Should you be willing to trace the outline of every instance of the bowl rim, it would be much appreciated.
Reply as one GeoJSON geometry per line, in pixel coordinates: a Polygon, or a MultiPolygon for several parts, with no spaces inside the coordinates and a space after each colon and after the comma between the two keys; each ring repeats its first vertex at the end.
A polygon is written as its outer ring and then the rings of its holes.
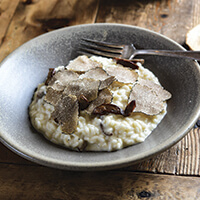
{"type": "MultiPolygon", "coordinates": [[[[80,163],[68,161],[60,161],[56,159],[36,154],[32,152],[21,147],[15,147],[15,145],[5,139],[2,131],[0,129],[0,140],[4,145],[17,154],[26,159],[45,166],[61,169],[84,171],[93,170],[102,170],[113,169],[123,167],[140,162],[155,155],[164,151],[172,146],[181,140],[192,128],[200,116],[200,102],[198,108],[193,115],[193,117],[188,120],[188,124],[189,124],[187,129],[182,128],[171,137],[166,140],[166,141],[162,143],[162,146],[157,146],[147,152],[144,152],[138,156],[132,157],[118,159],[114,161],[103,161],[100,163],[92,162],[94,163],[85,163],[87,162],[80,163]]],[[[21,46],[17,48],[5,58],[0,64],[0,69],[4,63],[21,48],[29,43],[52,34],[62,31],[67,31],[71,29],[94,26],[104,27],[109,26],[126,27],[142,31],[153,34],[170,42],[177,46],[181,50],[186,50],[182,46],[173,40],[161,34],[148,29],[137,26],[130,25],[117,23],[96,23],[92,24],[87,24],[75,25],[63,28],[58,29],[38,36],[21,45],[21,46]]],[[[197,61],[193,61],[195,63],[200,75],[200,67],[197,61]]],[[[111,153],[113,152],[108,152],[111,153]]]]}

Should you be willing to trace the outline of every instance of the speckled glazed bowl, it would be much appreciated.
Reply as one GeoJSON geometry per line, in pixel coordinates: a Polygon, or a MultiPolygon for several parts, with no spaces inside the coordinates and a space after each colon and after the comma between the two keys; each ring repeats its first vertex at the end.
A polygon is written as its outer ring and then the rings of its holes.
{"type": "Polygon", "coordinates": [[[79,47],[81,37],[90,38],[105,41],[128,44],[133,43],[137,48],[166,49],[184,49],[173,41],[159,34],[140,28],[131,26],[116,24],[92,24],[90,25],[82,25],[65,28],[42,35],[26,43],[12,53],[1,63],[0,70],[0,138],[2,143],[18,154],[27,159],[43,165],[62,169],[79,170],[99,170],[116,168],[133,164],[165,150],[177,142],[191,129],[198,118],[200,113],[200,67],[195,61],[184,59],[154,56],[144,56],[145,60],[144,66],[153,71],[165,88],[172,93],[173,97],[168,102],[168,112],[164,119],[146,140],[145,142],[114,152],[74,152],[48,142],[44,137],[33,129],[30,123],[28,115],[28,108],[34,91],[38,84],[45,80],[49,68],[68,64],[69,60],[73,59],[78,55],[77,50],[79,47]]]}

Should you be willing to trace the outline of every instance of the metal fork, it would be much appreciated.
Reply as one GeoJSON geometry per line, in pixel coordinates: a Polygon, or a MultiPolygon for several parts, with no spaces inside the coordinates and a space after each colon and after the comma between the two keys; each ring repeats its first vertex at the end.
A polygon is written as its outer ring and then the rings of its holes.
{"type": "Polygon", "coordinates": [[[174,50],[150,50],[152,49],[144,50],[145,49],[138,50],[135,48],[133,44],[127,45],[121,45],[110,43],[104,42],[88,39],[83,38],[81,42],[81,46],[82,46],[79,52],[90,56],[92,55],[96,55],[106,57],[115,58],[117,57],[131,60],[137,55],[154,55],[165,56],[176,57],[187,58],[195,60],[200,60],[200,51],[194,51],[174,50]]]}

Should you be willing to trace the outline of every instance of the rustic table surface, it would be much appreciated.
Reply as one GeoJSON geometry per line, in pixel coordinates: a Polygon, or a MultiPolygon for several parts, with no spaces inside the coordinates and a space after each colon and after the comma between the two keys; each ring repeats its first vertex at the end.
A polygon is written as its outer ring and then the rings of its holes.
{"type": "MultiPolygon", "coordinates": [[[[72,200],[85,199],[103,199],[110,200],[119,199],[126,200],[137,199],[200,199],[200,130],[198,121],[194,128],[177,144],[166,151],[150,159],[126,168],[115,170],[99,172],[76,172],[54,169],[41,166],[23,159],[0,144],[0,199],[67,199],[72,200]]],[[[10,53],[25,42],[43,33],[63,27],[80,24],[104,22],[128,24],[147,28],[167,36],[187,48],[185,43],[186,33],[195,26],[200,23],[200,0],[91,0],[0,0],[0,62],[10,53]]]]}

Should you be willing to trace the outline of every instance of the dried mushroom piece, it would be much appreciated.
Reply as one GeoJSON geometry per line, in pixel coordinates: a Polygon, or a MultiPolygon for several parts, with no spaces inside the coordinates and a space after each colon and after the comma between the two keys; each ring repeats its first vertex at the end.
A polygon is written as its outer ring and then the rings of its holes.
{"type": "Polygon", "coordinates": [[[70,70],[61,70],[63,71],[58,71],[51,79],[48,84],[48,86],[50,86],[55,89],[58,90],[64,90],[65,86],[70,82],[74,80],[77,80],[79,77],[80,76],[76,73],[70,70]]]}
{"type": "Polygon", "coordinates": [[[119,58],[115,58],[117,64],[120,64],[124,66],[124,67],[128,67],[132,69],[139,69],[139,66],[138,66],[136,61],[132,60],[125,59],[119,58]]]}
{"type": "Polygon", "coordinates": [[[102,133],[106,135],[107,136],[112,136],[114,134],[112,133],[108,133],[106,132],[104,127],[102,123],[100,123],[100,127],[102,131],[102,133]]]}
{"type": "Polygon", "coordinates": [[[130,116],[134,109],[135,109],[136,105],[136,104],[135,100],[133,100],[129,103],[128,104],[125,109],[123,115],[124,116],[130,116]]]}
{"type": "Polygon", "coordinates": [[[145,85],[136,84],[132,89],[132,90],[129,97],[129,102],[133,100],[135,100],[136,106],[134,110],[134,112],[140,112],[144,113],[148,115],[154,115],[158,114],[162,111],[164,107],[163,102],[155,92],[145,85]]]}
{"type": "Polygon", "coordinates": [[[171,94],[171,93],[164,89],[161,85],[157,84],[152,81],[143,79],[139,79],[139,84],[143,86],[145,85],[153,90],[162,101],[164,101],[170,99],[172,95],[171,94]]]}
{"type": "Polygon", "coordinates": [[[93,68],[100,67],[101,67],[103,66],[99,63],[88,58],[87,56],[83,55],[81,56],[80,56],[75,59],[68,64],[67,69],[77,72],[85,72],[93,68]]]}
{"type": "Polygon", "coordinates": [[[93,111],[92,114],[99,115],[105,115],[110,113],[115,114],[119,114],[123,115],[123,111],[116,105],[112,104],[101,104],[101,105],[96,107],[93,111]]]}
{"type": "Polygon", "coordinates": [[[95,100],[91,102],[86,110],[85,109],[86,113],[87,113],[91,115],[94,109],[99,106],[103,104],[107,104],[111,103],[112,98],[112,94],[109,89],[102,89],[104,90],[100,91],[98,96],[95,100]]]}
{"type": "Polygon", "coordinates": [[[59,100],[55,106],[55,110],[52,112],[51,116],[57,123],[61,125],[62,132],[68,134],[70,134],[76,131],[78,119],[79,110],[78,105],[78,101],[75,95],[63,95],[59,100]]]}
{"type": "Polygon", "coordinates": [[[91,69],[86,72],[78,77],[82,79],[83,78],[92,78],[96,80],[100,80],[100,83],[99,90],[101,90],[108,87],[115,79],[115,77],[111,76],[106,73],[106,71],[99,67],[93,69],[91,69]]]}
{"type": "Polygon", "coordinates": [[[112,67],[108,67],[105,69],[108,74],[112,76],[116,76],[115,77],[119,82],[128,83],[135,83],[137,81],[138,77],[138,73],[134,70],[133,70],[126,68],[123,67],[118,65],[118,66],[114,68],[112,67]]]}
{"type": "Polygon", "coordinates": [[[64,92],[65,95],[69,95],[70,94],[75,95],[79,100],[80,95],[84,95],[85,97],[89,102],[97,98],[98,94],[100,81],[88,78],[82,78],[84,79],[80,79],[73,81],[69,82],[66,86],[64,92]]]}
{"type": "Polygon", "coordinates": [[[60,91],[56,90],[51,87],[47,87],[46,95],[44,99],[47,103],[50,103],[52,105],[56,105],[59,100],[60,99],[62,95],[62,91],[60,91]]]}

